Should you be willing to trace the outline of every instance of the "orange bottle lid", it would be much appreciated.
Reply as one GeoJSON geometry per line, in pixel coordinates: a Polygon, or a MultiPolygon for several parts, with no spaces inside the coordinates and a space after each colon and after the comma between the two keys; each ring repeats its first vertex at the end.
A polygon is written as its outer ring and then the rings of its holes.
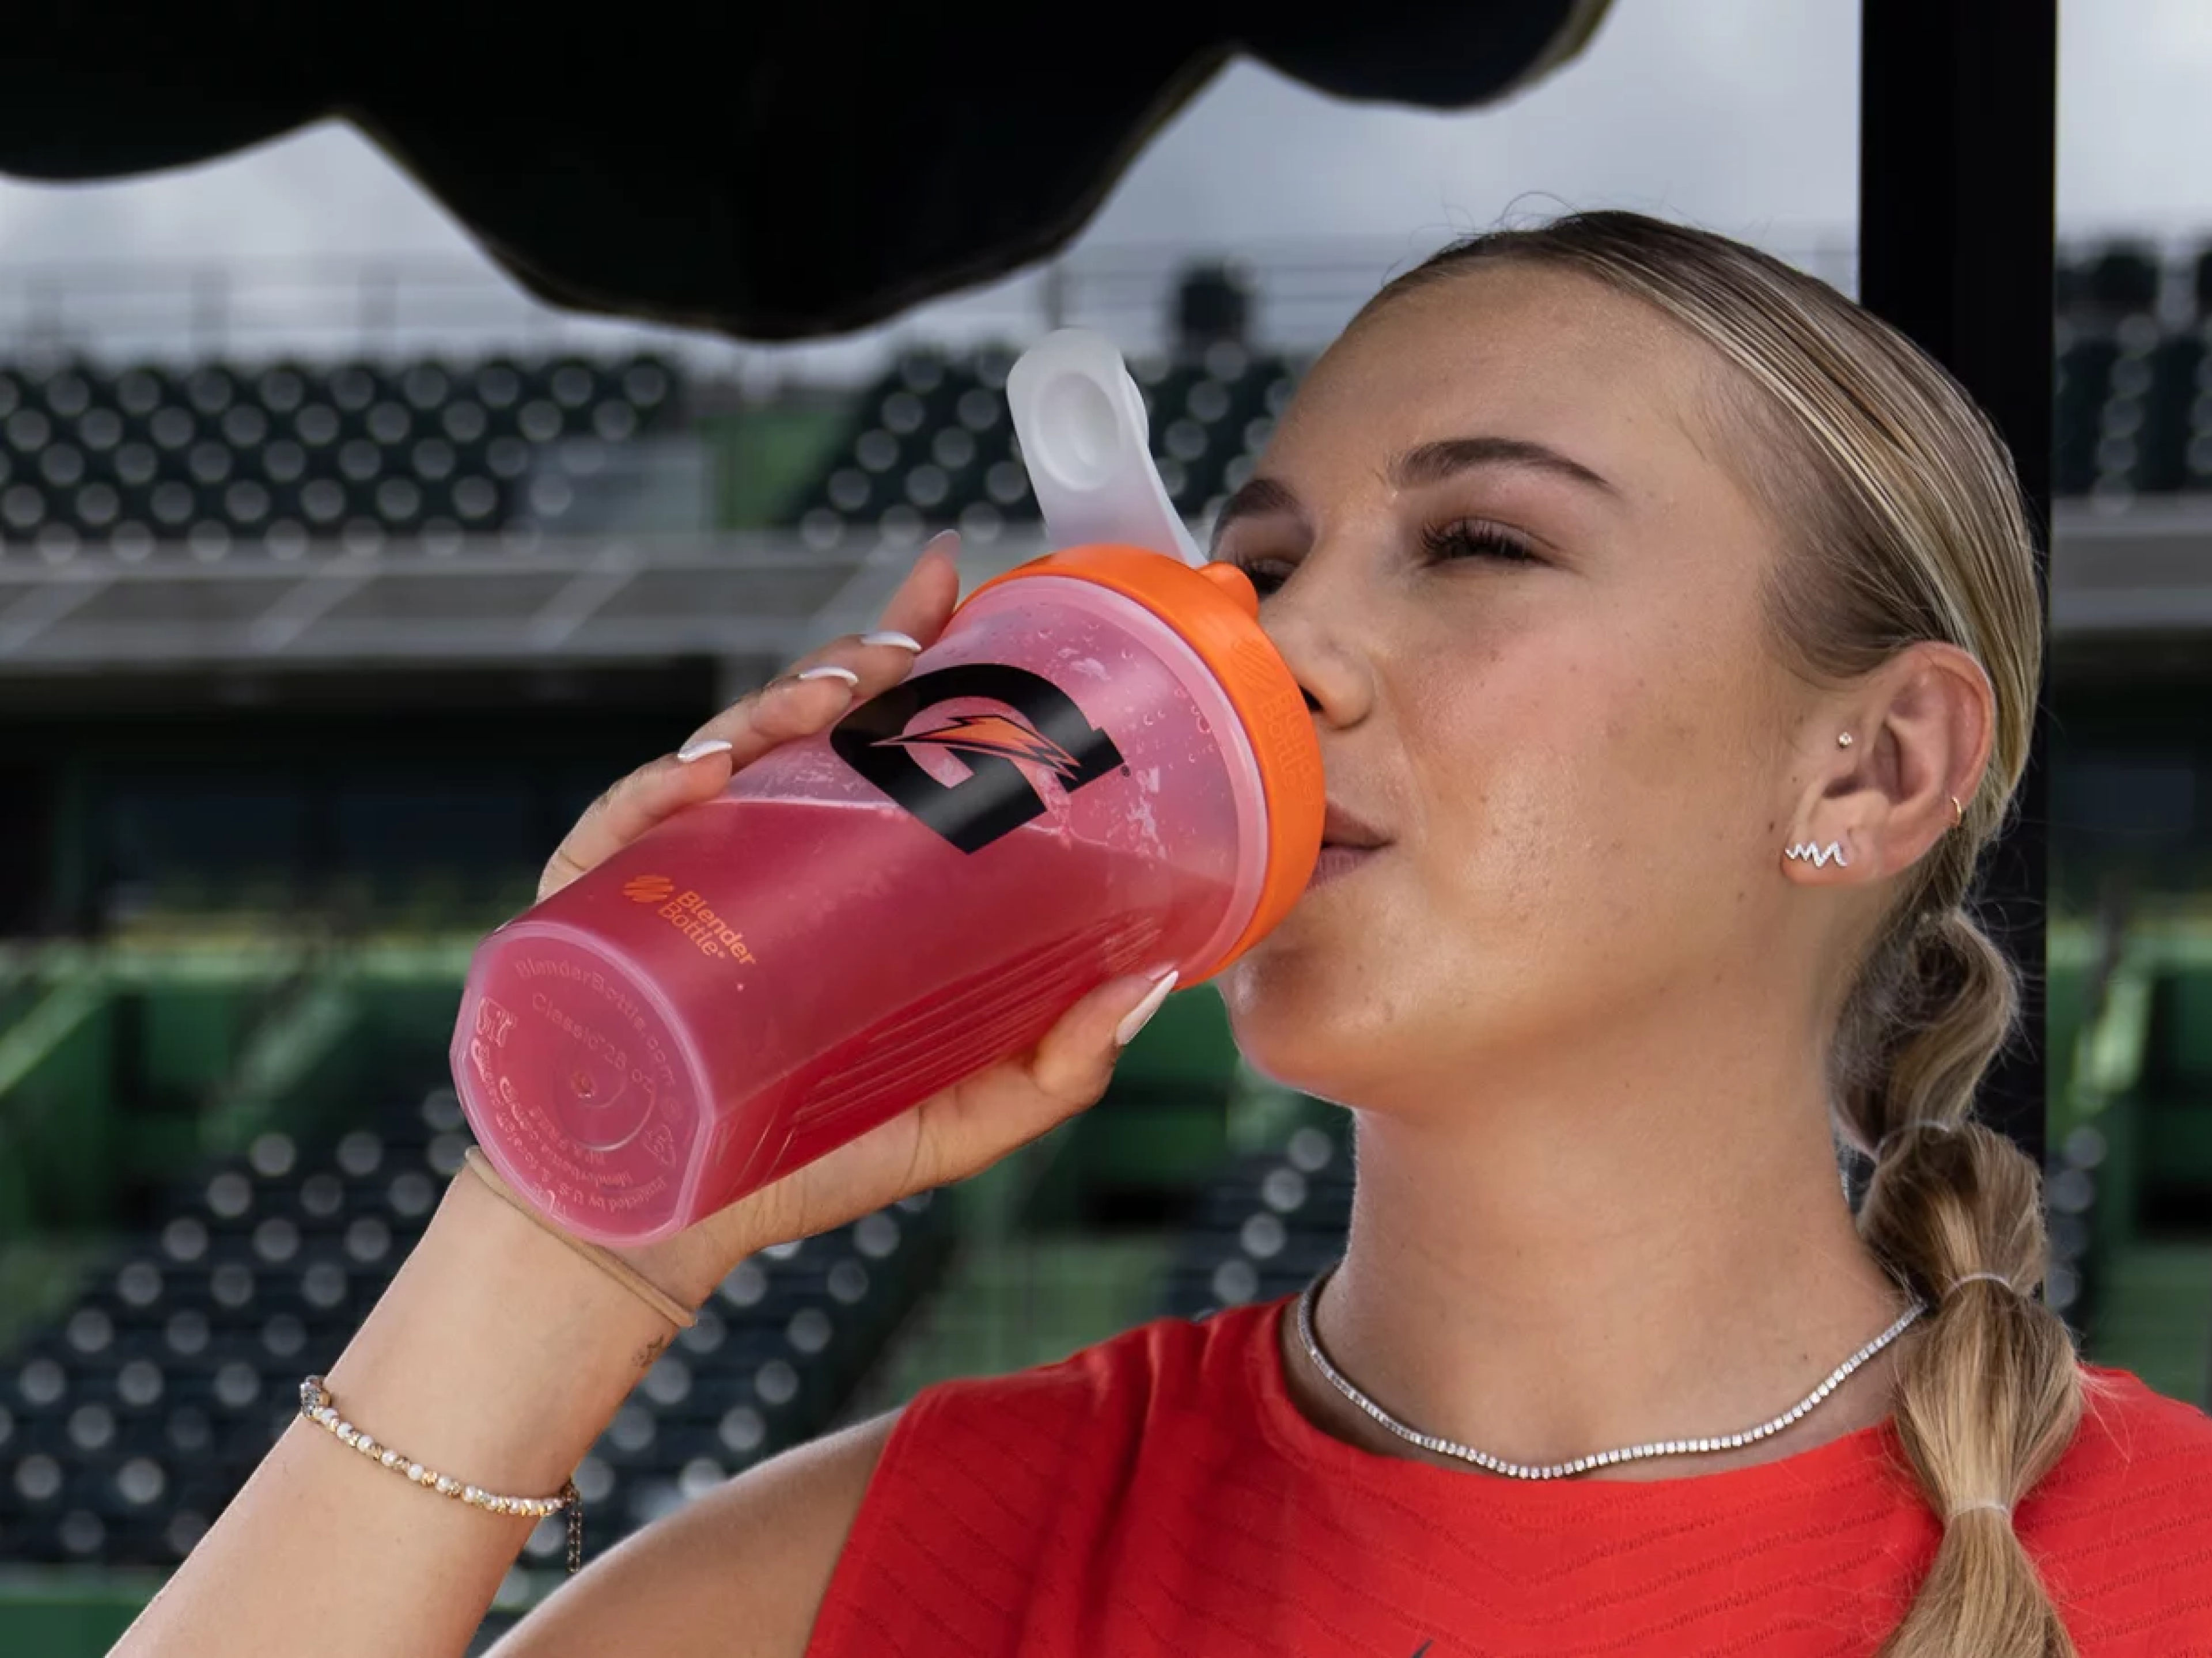
{"type": "Polygon", "coordinates": [[[1047,554],[983,582],[969,596],[1025,576],[1054,575],[1091,581],[1134,600],[1173,628],[1216,677],[1238,716],[1255,758],[1266,799],[1267,865],[1255,908],[1245,931],[1219,959],[1180,981],[1188,987],[1216,976],[1280,922],[1305,890],[1319,853],[1326,811],[1326,793],[1318,742],[1302,689],[1258,623],[1259,598],[1249,579],[1232,564],[1217,563],[1195,568],[1154,551],[1114,545],[1088,545],[1047,554]]]}

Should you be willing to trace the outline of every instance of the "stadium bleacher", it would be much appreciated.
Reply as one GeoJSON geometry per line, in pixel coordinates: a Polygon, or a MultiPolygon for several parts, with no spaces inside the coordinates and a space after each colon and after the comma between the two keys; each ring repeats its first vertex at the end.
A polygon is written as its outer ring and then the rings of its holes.
{"type": "MultiPolygon", "coordinates": [[[[1034,521],[1039,513],[1006,416],[1004,386],[1013,353],[993,349],[956,361],[932,352],[910,354],[857,397],[848,432],[820,475],[800,494],[788,515],[811,546],[834,547],[853,526],[866,525],[910,537],[927,526],[955,525],[972,538],[988,543],[1007,523],[1034,521]]],[[[1161,475],[1172,501],[1187,516],[1198,517],[1243,482],[1296,384],[1300,366],[1285,355],[1254,351],[1232,340],[1215,340],[1184,356],[1132,363],[1145,400],[1161,475]]]]}
{"type": "MultiPolygon", "coordinates": [[[[2055,381],[2056,489],[2059,495],[2107,500],[2212,489],[2212,367],[2208,367],[2207,331],[2212,328],[2212,250],[2167,262],[2151,249],[2123,244],[2083,253],[2060,266],[2055,381]]],[[[1002,386],[1013,352],[996,348],[959,357],[924,351],[909,355],[856,397],[850,429],[835,455],[786,513],[811,546],[834,546],[852,527],[873,525],[904,537],[949,524],[986,541],[1006,524],[1033,520],[1037,513],[1005,417],[1002,386]]],[[[1201,519],[1245,478],[1308,360],[1216,337],[1167,360],[1133,363],[1151,418],[1153,446],[1172,500],[1187,516],[1201,519]]]]}
{"type": "Polygon", "coordinates": [[[1243,1155],[1226,1163],[1200,1193],[1190,1225],[1162,1287],[1158,1309],[1161,1315],[1198,1318],[1227,1307],[1272,1299],[1302,1288],[1341,1254],[1349,1223],[1352,1187],[1352,1157],[1341,1131],[1307,1123],[1293,1131],[1279,1149],[1243,1155]]]}
{"type": "Polygon", "coordinates": [[[573,480],[603,466],[606,452],[679,417],[682,390],[673,365],[649,355],[601,362],[574,355],[536,361],[281,363],[254,368],[211,362],[184,370],[145,364],[113,372],[76,360],[0,367],[0,542],[32,544],[56,562],[91,544],[133,560],[173,544],[213,561],[243,542],[295,558],[313,541],[337,541],[355,553],[407,541],[436,550],[465,536],[495,532],[524,516],[556,522],[574,499],[573,480]]]}
{"type": "MultiPolygon", "coordinates": [[[[172,1192],[151,1233],[125,1238],[74,1304],[17,1345],[0,1379],[0,1554],[21,1562],[166,1565],[183,1557],[295,1415],[300,1377],[331,1363],[417,1240],[467,1144],[458,1098],[443,1086],[308,1156],[283,1133],[260,1135],[244,1157],[222,1160],[172,1192]]],[[[943,1215],[924,1193],[818,1236],[772,1248],[740,1264],[641,1382],[576,1473],[596,1551],[753,1462],[821,1431],[939,1265],[946,1240],[943,1215]]],[[[558,1563],[564,1521],[543,1523],[525,1548],[529,1563],[558,1563]]]]}
{"type": "MultiPolygon", "coordinates": [[[[0,547],[34,546],[56,562],[89,545],[134,560],[173,544],[210,561],[251,546],[285,559],[325,540],[353,550],[443,549],[525,522],[556,530],[612,449],[685,428],[685,383],[677,363],[650,354],[599,361],[574,355],[536,359],[106,367],[76,358],[0,366],[0,547]]],[[[2118,244],[2079,254],[2059,268],[2055,433],[2057,493],[2107,499],[2212,488],[2212,388],[2205,331],[2212,314],[2212,250],[2172,260],[2148,247],[2118,244]]],[[[910,352],[854,398],[844,435],[775,516],[821,550],[860,529],[909,537],[948,524],[981,541],[1037,515],[1004,409],[1011,348],[910,352]]],[[[1200,519],[1243,481],[1305,367],[1305,358],[1251,345],[1225,330],[1194,336],[1184,318],[1185,346],[1136,367],[1164,480],[1177,507],[1200,519]]]]}

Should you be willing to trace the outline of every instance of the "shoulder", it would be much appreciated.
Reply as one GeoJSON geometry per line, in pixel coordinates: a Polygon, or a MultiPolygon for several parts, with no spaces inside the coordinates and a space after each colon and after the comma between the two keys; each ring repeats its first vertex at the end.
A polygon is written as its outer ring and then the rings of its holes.
{"type": "Polygon", "coordinates": [[[1094,1410],[1120,1398],[1139,1396],[1157,1388],[1185,1381],[1227,1357],[1237,1329],[1255,1309],[1242,1308],[1201,1321],[1163,1316],[1130,1327],[1069,1353],[1064,1358],[1006,1374],[938,1382],[917,1394],[908,1407],[1009,1406],[1047,1411],[1094,1410]]]}
{"type": "Polygon", "coordinates": [[[2160,1394],[2130,1371],[2086,1363],[2081,1366],[2084,1407],[2074,1438],[2057,1465],[2027,1498],[2055,1511],[2161,1512],[2168,1504],[2212,1529],[2212,1418],[2193,1405],[2160,1394]]]}
{"type": "Polygon", "coordinates": [[[2130,1371],[2086,1363],[2081,1366],[2084,1399],[2081,1421],[2066,1459],[2084,1482],[2124,1479],[2132,1483],[2186,1473],[2193,1478],[2203,1502],[2212,1505],[2212,1489],[2204,1483],[2212,1472],[2212,1418],[2197,1406],[2157,1393],[2130,1371]]]}
{"type": "Polygon", "coordinates": [[[1008,1374],[940,1382],[920,1391],[906,1406],[898,1430],[885,1448],[884,1468],[903,1479],[946,1462],[1018,1470],[1023,1464],[1042,1475],[1077,1461],[1097,1465],[1115,1461],[1112,1446],[1133,1443],[1158,1423],[1163,1401],[1193,1401],[1219,1387],[1224,1370],[1233,1363],[1237,1315],[1221,1315],[1202,1322],[1167,1316],[1140,1324],[1052,1362],[1008,1374]]]}
{"type": "Polygon", "coordinates": [[[831,1577],[885,1446],[897,1430],[902,1412],[894,1411],[797,1447],[762,1463],[627,1540],[564,1585],[500,1642],[493,1658],[568,1658],[630,1649],[643,1616],[652,1619],[657,1651],[667,1658],[789,1658],[804,1651],[831,1577]]]}
{"type": "Polygon", "coordinates": [[[1167,1317],[1135,1327],[1054,1362],[1006,1375],[945,1381],[923,1388],[909,1400],[884,1445],[823,1596],[810,1653],[825,1655],[881,1650],[883,1630],[903,1619],[936,1632],[933,1650],[996,1650],[1024,1606],[1077,1594],[1087,1564],[1109,1546],[1133,1494],[1147,1491],[1147,1471],[1204,1442],[1204,1406],[1233,1370],[1242,1320],[1223,1315],[1203,1324],[1167,1317]]]}
{"type": "MultiPolygon", "coordinates": [[[[2083,1413],[2073,1440],[2056,1467],[2017,1505],[2018,1528],[2065,1610],[2069,1625],[2085,1634],[2117,1640],[2122,1631],[2149,1646],[2112,1645],[2112,1651],[2166,1651],[2212,1633],[2212,1416],[2192,1405],[2160,1394],[2130,1371],[2083,1364],[2083,1413]]],[[[2094,1640],[2083,1650],[2104,1649],[2094,1640]]]]}
{"type": "MultiPolygon", "coordinates": [[[[1129,1469],[1161,1397],[1194,1400],[1208,1366],[1227,1362],[1239,1329],[1236,1315],[1199,1322],[1165,1317],[1121,1333],[1054,1363],[1004,1376],[945,1381],[923,1388],[902,1407],[780,1454],[628,1540],[534,1611],[498,1648],[498,1658],[552,1658],[625,1649],[647,1606],[667,1658],[784,1658],[811,1649],[839,1651],[854,1609],[890,1595],[923,1600],[943,1588],[935,1543],[949,1500],[962,1510],[978,1581],[994,1563],[1018,1577],[1025,1548],[1043,1538],[1048,1519],[1071,1523],[1101,1506],[1129,1469]]],[[[945,1589],[972,1600],[977,1580],[945,1589]]]]}

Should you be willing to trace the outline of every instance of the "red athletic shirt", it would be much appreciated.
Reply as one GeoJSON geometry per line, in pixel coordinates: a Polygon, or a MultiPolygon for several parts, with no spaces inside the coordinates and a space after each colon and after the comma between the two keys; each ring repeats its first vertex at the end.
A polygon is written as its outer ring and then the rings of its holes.
{"type": "MultiPolygon", "coordinates": [[[[1940,1533],[1887,1421],[1762,1465],[1652,1481],[1522,1481],[1375,1455],[1327,1436],[1304,1418],[1288,1395],[1276,1338],[1288,1297],[1203,1320],[1159,1319],[1039,1370],[924,1388],[895,1426],[839,1561],[808,1647],[811,1658],[896,1658],[896,1655],[1268,1658],[1560,1658],[1569,1655],[1869,1655],[1894,1627],[1932,1558],[1940,1533]]],[[[2087,1367],[2106,1382],[2061,1463],[2017,1505],[2014,1521],[2083,1658],[2212,1658],[2212,1418],[2118,1370],[2087,1367]]]]}

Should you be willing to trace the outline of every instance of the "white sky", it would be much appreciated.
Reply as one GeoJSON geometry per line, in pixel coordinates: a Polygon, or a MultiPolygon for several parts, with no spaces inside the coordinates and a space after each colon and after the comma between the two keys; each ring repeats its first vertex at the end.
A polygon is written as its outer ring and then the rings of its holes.
{"type": "MultiPolygon", "coordinates": [[[[1514,209],[1620,204],[1686,218],[1802,258],[1848,246],[1855,217],[1857,0],[1617,0],[1588,52],[1539,87],[1501,107],[1449,116],[1335,102],[1247,63],[1221,76],[1142,155],[1079,241],[1079,251],[1133,247],[1265,253],[1272,243],[1340,239],[1378,281],[1392,264],[1514,209]]],[[[468,239],[441,209],[348,127],[331,123],[202,167],[121,182],[59,187],[0,180],[0,331],[9,327],[8,270],[115,264],[145,272],[313,258],[336,265],[422,255],[480,264],[468,239]]],[[[2180,242],[2212,230],[2212,8],[2207,0],[2075,0],[2062,9],[2059,207],[2063,228],[2074,233],[2145,232],[2180,242]]],[[[1019,283],[910,320],[908,328],[1005,319],[1035,290],[1019,283]]],[[[799,353],[825,365],[849,353],[799,353]]]]}

